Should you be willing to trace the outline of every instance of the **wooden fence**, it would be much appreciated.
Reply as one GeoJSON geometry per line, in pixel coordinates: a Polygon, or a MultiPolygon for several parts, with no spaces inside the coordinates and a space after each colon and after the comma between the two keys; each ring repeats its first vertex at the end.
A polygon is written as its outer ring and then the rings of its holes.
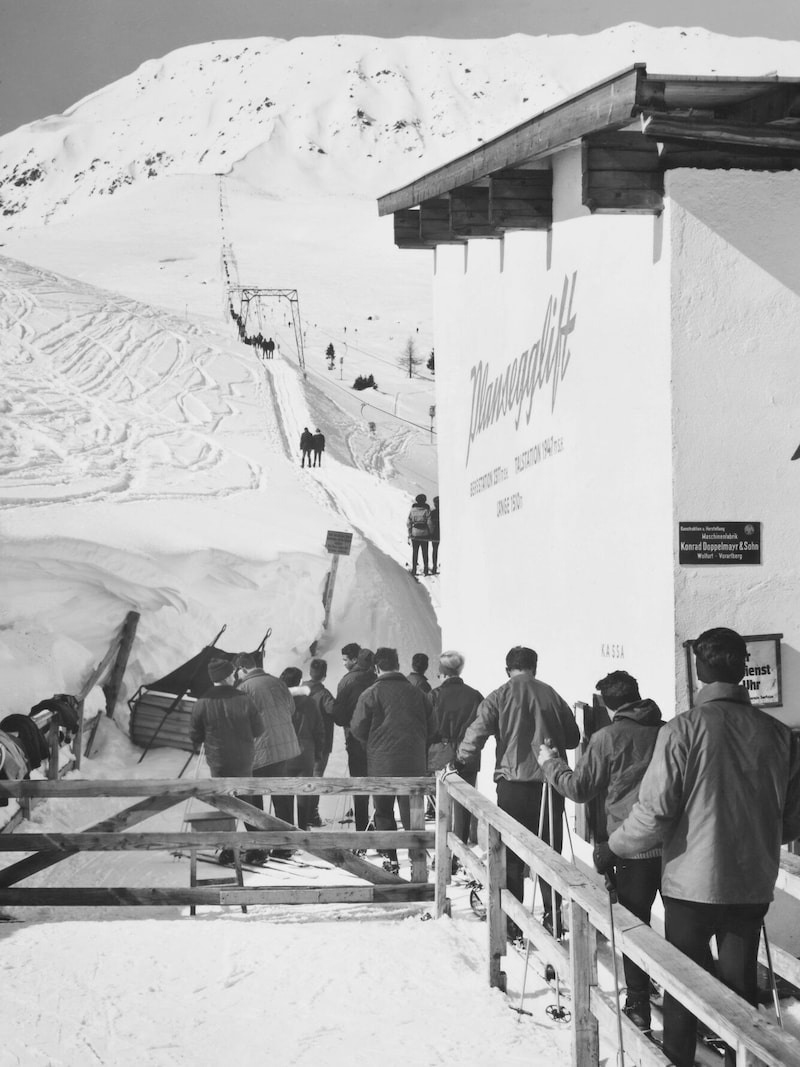
{"type": "MultiPolygon", "coordinates": [[[[449,913],[447,893],[452,853],[458,857],[470,874],[486,888],[488,945],[488,984],[505,990],[507,980],[501,964],[507,951],[506,919],[513,919],[530,939],[543,962],[550,963],[571,989],[572,1060],[575,1067],[597,1067],[599,1060],[599,1026],[604,1028],[616,1046],[617,1008],[614,996],[598,986],[597,933],[612,938],[609,898],[602,881],[592,872],[585,872],[569,862],[464,781],[454,775],[437,784],[436,917],[449,913]],[[557,941],[506,888],[506,851],[508,846],[563,897],[569,934],[567,946],[557,941]],[[484,863],[449,830],[452,804],[459,803],[480,821],[479,839],[486,841],[487,851],[484,863]]],[[[751,1007],[619,904],[612,906],[616,947],[649,973],[652,979],[685,1005],[736,1051],[738,1067],[750,1067],[762,1063],[777,1067],[800,1064],[800,1043],[751,1007]]],[[[667,1057],[623,1015],[623,1041],[626,1057],[644,1067],[668,1067],[667,1057]]],[[[795,985],[800,978],[800,961],[773,947],[773,963],[795,985]]],[[[782,886],[800,898],[800,865],[793,855],[782,866],[782,886]]]]}
{"type": "Polygon", "coordinates": [[[273,778],[254,777],[193,780],[77,780],[0,782],[0,796],[43,799],[77,797],[144,797],[139,802],[78,833],[28,833],[0,834],[0,852],[30,852],[29,856],[0,870],[0,906],[202,905],[293,904],[305,903],[433,901],[435,887],[428,881],[427,850],[435,845],[435,833],[425,830],[424,815],[426,799],[432,788],[431,778],[273,778]],[[22,886],[18,883],[74,854],[83,851],[174,850],[232,847],[237,845],[248,848],[291,848],[304,850],[372,884],[364,885],[289,887],[234,887],[226,886],[138,887],[123,886],[43,888],[22,886]],[[279,795],[390,794],[410,796],[410,831],[303,831],[249,804],[240,797],[266,793],[279,795]],[[152,816],[191,798],[196,798],[218,810],[259,828],[255,831],[159,832],[125,832],[152,816]],[[412,879],[407,880],[366,860],[352,851],[369,848],[410,850],[412,879]]]}

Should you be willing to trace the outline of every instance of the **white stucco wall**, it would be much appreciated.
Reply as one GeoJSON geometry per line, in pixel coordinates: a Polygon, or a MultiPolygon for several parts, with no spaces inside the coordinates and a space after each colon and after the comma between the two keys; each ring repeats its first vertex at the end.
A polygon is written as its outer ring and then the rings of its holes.
{"type": "Polygon", "coordinates": [[[556,158],[554,172],[554,221],[552,233],[512,232],[502,241],[470,241],[467,246],[440,246],[436,251],[434,289],[442,542],[443,642],[464,650],[469,658],[466,679],[486,692],[502,682],[506,649],[517,643],[532,645],[540,654],[539,676],[557,687],[569,702],[590,698],[597,679],[615,668],[629,669],[669,716],[674,712],[673,543],[669,258],[661,220],[648,216],[591,216],[581,207],[579,154],[570,150],[556,158]],[[548,333],[562,327],[555,397],[552,372],[543,374],[527,416],[529,395],[476,434],[473,377],[483,363],[491,383],[541,340],[549,306],[548,333]],[[514,461],[528,453],[522,471],[514,461]]]}
{"type": "Polygon", "coordinates": [[[668,208],[666,214],[672,252],[671,268],[674,406],[674,491],[676,676],[679,711],[687,707],[682,641],[713,625],[728,625],[745,634],[784,633],[782,648],[784,708],[772,713],[800,727],[800,461],[790,461],[800,442],[800,174],[678,171],[667,174],[668,208]],[[681,566],[677,560],[678,521],[760,521],[762,525],[762,564],[750,566],[681,566]]]}

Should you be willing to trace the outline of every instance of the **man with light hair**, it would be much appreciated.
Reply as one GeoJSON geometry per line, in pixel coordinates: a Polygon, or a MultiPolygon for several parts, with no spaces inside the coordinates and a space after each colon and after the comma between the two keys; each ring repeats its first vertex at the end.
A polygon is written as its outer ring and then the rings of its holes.
{"type": "MultiPolygon", "coordinates": [[[[439,675],[443,680],[441,685],[432,691],[428,698],[432,712],[432,741],[450,741],[454,753],[458,751],[467,729],[474,719],[484,696],[479,691],[465,684],[461,677],[465,661],[463,654],[455,650],[441,652],[439,659],[439,675]]],[[[464,843],[468,843],[470,836],[470,816],[467,810],[456,802],[453,814],[453,831],[464,843]]],[[[462,764],[458,774],[470,785],[475,786],[480,765],[480,752],[476,751],[472,758],[462,764]]],[[[454,857],[453,867],[455,872],[457,862],[454,857]]]]}

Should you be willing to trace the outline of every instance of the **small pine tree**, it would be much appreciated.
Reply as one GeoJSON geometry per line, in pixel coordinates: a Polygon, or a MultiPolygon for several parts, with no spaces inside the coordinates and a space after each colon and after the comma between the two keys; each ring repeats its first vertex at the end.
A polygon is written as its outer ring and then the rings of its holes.
{"type": "Polygon", "coordinates": [[[431,349],[430,355],[428,360],[426,364],[427,369],[433,373],[435,373],[435,364],[434,349],[431,349]]]}
{"type": "Polygon", "coordinates": [[[415,343],[413,338],[409,336],[404,349],[403,355],[398,358],[397,363],[400,367],[407,371],[409,378],[413,377],[414,371],[424,360],[417,355],[415,343]]]}

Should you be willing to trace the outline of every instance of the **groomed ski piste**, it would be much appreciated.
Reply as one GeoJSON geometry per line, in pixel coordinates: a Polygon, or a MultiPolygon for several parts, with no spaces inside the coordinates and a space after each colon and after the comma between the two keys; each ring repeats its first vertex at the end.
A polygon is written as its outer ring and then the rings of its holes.
{"type": "MultiPolygon", "coordinates": [[[[329,662],[331,689],[342,674],[338,650],[348,641],[397,647],[405,671],[414,652],[439,653],[438,600],[447,580],[410,580],[404,520],[416,492],[437,493],[435,440],[428,423],[435,385],[423,365],[411,380],[396,363],[410,337],[424,358],[432,347],[429,252],[394,252],[389,219],[377,220],[374,196],[639,58],[667,71],[796,74],[797,44],[726,39],[699,29],[657,31],[630,25],[587,38],[511,38],[495,43],[320,38],[201,44],[153,62],[70,109],[0,140],[0,178],[5,206],[0,235],[0,343],[4,384],[0,405],[0,661],[3,665],[3,713],[22,712],[55,692],[75,692],[101,658],[128,609],[142,612],[122,698],[182,663],[227,623],[223,648],[251,649],[270,625],[266,669],[307,665],[311,642],[329,662]],[[227,310],[220,262],[219,173],[225,174],[229,233],[241,283],[297,288],[305,334],[306,376],[302,374],[283,307],[264,307],[264,326],[282,348],[268,366],[238,340],[227,310]],[[321,598],[330,561],[322,546],[327,529],[352,530],[354,554],[341,560],[330,627],[322,629],[321,598]],[[327,434],[322,468],[300,470],[298,440],[304,425],[327,434]],[[349,386],[357,374],[373,373],[381,388],[357,394],[349,386]],[[329,372],[323,352],[333,342],[338,360],[329,372]]],[[[467,885],[452,888],[453,917],[429,922],[427,905],[203,908],[191,919],[187,908],[5,909],[15,921],[2,925],[1,1067],[288,1065],[567,1065],[570,1029],[548,1015],[555,991],[510,948],[507,994],[488,989],[484,926],[471,911],[467,885]]],[[[157,853],[78,854],[33,877],[30,885],[187,885],[189,860],[157,853]]],[[[187,754],[159,748],[145,757],[128,739],[124,698],[113,721],[102,719],[85,778],[173,778],[187,754]]],[[[81,830],[120,808],[118,800],[69,800],[41,803],[20,830],[81,830]]],[[[247,884],[340,883],[346,875],[292,862],[245,874],[247,884]]],[[[501,673],[467,648],[466,680],[501,673]]],[[[181,807],[147,822],[146,829],[180,829],[181,807]]],[[[340,729],[327,774],[347,774],[340,729]]],[[[333,825],[344,816],[340,803],[323,797],[321,813],[333,825]]],[[[490,798],[492,752],[487,750],[480,785],[490,798]]],[[[797,1006],[783,1006],[786,1026],[800,1036],[797,1006]]],[[[604,989],[613,988],[607,954],[600,967],[604,989]]],[[[91,715],[104,705],[96,689],[86,702],[91,715]]],[[[606,1063],[616,1063],[616,1048],[603,1043],[606,1063]]]]}

